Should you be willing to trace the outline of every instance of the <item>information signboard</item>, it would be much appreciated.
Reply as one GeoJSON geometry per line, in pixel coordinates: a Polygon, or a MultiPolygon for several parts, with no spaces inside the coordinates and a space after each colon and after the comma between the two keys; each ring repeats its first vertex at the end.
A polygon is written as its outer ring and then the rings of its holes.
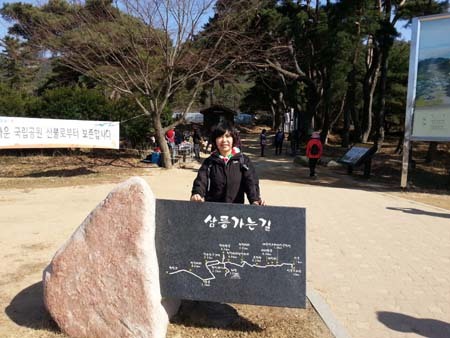
{"type": "Polygon", "coordinates": [[[41,148],[106,148],[119,149],[119,122],[70,120],[56,119],[25,118],[0,116],[0,149],[41,148]]]}
{"type": "MultiPolygon", "coordinates": [[[[427,17],[419,18],[417,25],[417,36],[415,37],[417,41],[415,98],[413,114],[413,119],[411,140],[428,140],[432,141],[445,140],[450,140],[450,79],[448,75],[450,72],[450,35],[445,33],[450,31],[450,17],[427,17]]],[[[413,90],[413,88],[408,88],[408,90],[413,90]]]]}
{"type": "Polygon", "coordinates": [[[450,13],[413,18],[410,52],[407,99],[406,107],[402,165],[401,188],[407,188],[407,182],[411,141],[450,141],[450,80],[448,75],[450,71],[450,33],[450,13]]]}
{"type": "Polygon", "coordinates": [[[156,200],[156,246],[160,272],[161,296],[170,298],[289,307],[305,307],[305,285],[306,281],[305,250],[305,208],[274,207],[218,203],[199,203],[180,201],[156,200]]]}
{"type": "Polygon", "coordinates": [[[363,162],[370,156],[372,156],[375,151],[375,149],[372,145],[366,144],[356,144],[347,151],[342,158],[339,159],[338,162],[349,165],[355,166],[359,166],[363,162]]]}

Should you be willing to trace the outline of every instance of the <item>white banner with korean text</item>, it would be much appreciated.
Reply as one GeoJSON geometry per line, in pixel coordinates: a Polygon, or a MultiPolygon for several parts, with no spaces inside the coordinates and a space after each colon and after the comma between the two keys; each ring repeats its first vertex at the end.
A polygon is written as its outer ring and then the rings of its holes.
{"type": "Polygon", "coordinates": [[[28,118],[0,116],[0,149],[41,148],[100,148],[119,149],[119,122],[52,119],[28,118]]]}

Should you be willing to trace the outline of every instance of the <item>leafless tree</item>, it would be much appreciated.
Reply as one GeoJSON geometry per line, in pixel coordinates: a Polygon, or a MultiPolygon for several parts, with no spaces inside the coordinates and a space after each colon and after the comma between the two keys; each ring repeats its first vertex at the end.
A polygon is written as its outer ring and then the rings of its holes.
{"type": "Polygon", "coordinates": [[[191,108],[203,86],[220,77],[226,76],[239,61],[233,54],[241,41],[230,28],[232,21],[228,15],[215,16],[214,29],[200,30],[214,13],[214,0],[119,0],[113,4],[96,0],[85,3],[74,2],[69,4],[54,1],[40,7],[40,14],[29,20],[17,19],[27,33],[29,41],[41,49],[45,49],[73,69],[103,83],[122,95],[131,96],[141,109],[142,113],[151,117],[155,128],[157,141],[161,147],[164,168],[172,167],[169,149],[165,137],[167,131],[183,121],[186,114],[191,108]],[[181,119],[167,126],[162,125],[163,112],[176,94],[188,88],[191,97],[185,106],[181,119]]]}

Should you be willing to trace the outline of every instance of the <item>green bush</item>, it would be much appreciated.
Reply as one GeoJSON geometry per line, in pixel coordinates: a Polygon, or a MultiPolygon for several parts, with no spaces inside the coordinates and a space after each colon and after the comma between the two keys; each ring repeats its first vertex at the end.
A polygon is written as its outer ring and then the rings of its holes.
{"type": "Polygon", "coordinates": [[[0,116],[8,116],[23,117],[27,116],[32,106],[36,103],[37,99],[35,97],[29,96],[22,92],[17,90],[14,90],[3,84],[0,84],[0,116]]]}
{"type": "Polygon", "coordinates": [[[102,91],[97,89],[89,89],[76,86],[74,87],[62,87],[46,90],[40,98],[40,102],[35,107],[32,113],[35,117],[46,118],[71,119],[82,120],[109,120],[111,116],[111,105],[105,97],[102,91]]]}

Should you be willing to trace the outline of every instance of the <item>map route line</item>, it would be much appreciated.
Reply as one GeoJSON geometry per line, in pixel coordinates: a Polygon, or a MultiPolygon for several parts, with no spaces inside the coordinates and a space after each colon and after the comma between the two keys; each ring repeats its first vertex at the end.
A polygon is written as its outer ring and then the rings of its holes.
{"type": "Polygon", "coordinates": [[[208,282],[208,281],[216,279],[215,274],[211,271],[210,267],[219,265],[223,265],[223,267],[226,271],[225,276],[231,272],[226,266],[226,264],[234,265],[238,267],[242,268],[246,265],[253,268],[258,268],[262,269],[276,267],[291,266],[289,267],[294,268],[294,263],[285,263],[277,264],[259,265],[251,264],[245,261],[240,264],[228,261],[212,260],[214,261],[206,261],[205,266],[211,276],[212,277],[204,278],[196,274],[191,271],[185,269],[181,269],[176,271],[170,272],[167,274],[172,275],[177,274],[183,272],[190,274],[199,279],[204,283],[208,282]]]}

